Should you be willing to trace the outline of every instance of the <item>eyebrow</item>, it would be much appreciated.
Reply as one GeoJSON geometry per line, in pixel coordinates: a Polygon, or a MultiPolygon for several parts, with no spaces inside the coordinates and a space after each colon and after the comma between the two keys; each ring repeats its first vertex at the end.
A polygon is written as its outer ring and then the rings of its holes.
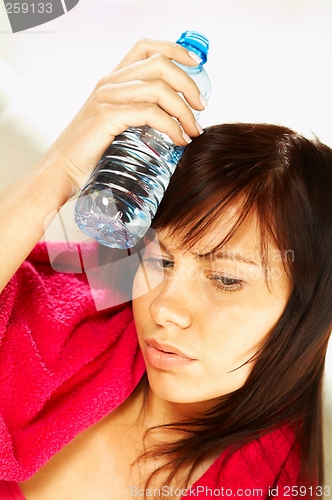
{"type": "MultiPolygon", "coordinates": [[[[233,260],[255,266],[259,267],[258,263],[241,255],[240,253],[231,251],[219,250],[215,252],[210,252],[203,254],[196,253],[191,251],[195,258],[203,260],[213,260],[211,261],[220,260],[233,260]]],[[[172,255],[166,246],[162,241],[157,241],[162,249],[171,256],[172,255]]]]}
{"type": "Polygon", "coordinates": [[[258,263],[241,255],[240,253],[229,251],[217,250],[219,251],[214,252],[210,252],[205,254],[201,254],[195,253],[193,254],[198,258],[204,260],[233,260],[245,263],[251,265],[258,266],[258,263]]]}

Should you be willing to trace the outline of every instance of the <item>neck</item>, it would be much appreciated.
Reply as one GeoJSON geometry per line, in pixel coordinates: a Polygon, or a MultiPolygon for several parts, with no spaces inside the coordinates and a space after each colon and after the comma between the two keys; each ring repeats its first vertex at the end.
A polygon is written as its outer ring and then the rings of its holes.
{"type": "Polygon", "coordinates": [[[144,378],[139,385],[134,396],[136,399],[138,412],[134,412],[137,416],[137,423],[143,426],[145,430],[154,427],[175,423],[179,423],[189,421],[200,418],[204,415],[204,412],[210,409],[219,402],[215,400],[190,403],[181,403],[169,401],[162,398],[152,391],[148,383],[147,378],[144,378]]]}
{"type": "MultiPolygon", "coordinates": [[[[161,398],[151,390],[146,377],[144,377],[131,396],[125,401],[124,413],[120,418],[122,425],[128,422],[127,434],[132,436],[137,446],[139,452],[143,438],[145,444],[144,448],[148,450],[154,450],[155,445],[160,446],[169,443],[173,443],[184,438],[184,434],[179,430],[166,428],[158,428],[149,433],[145,434],[149,429],[169,424],[189,421],[202,415],[202,412],[212,406],[211,401],[208,407],[206,402],[202,403],[188,404],[175,403],[167,401],[161,398]]],[[[190,482],[191,485],[200,477],[217,457],[221,453],[211,449],[211,452],[205,455],[195,466],[190,482]]],[[[153,456],[151,460],[140,462],[141,471],[145,470],[147,477],[160,467],[165,464],[165,456],[153,456]]],[[[187,464],[184,469],[179,471],[176,477],[177,481],[182,480],[181,474],[185,473],[184,478],[191,469],[191,464],[187,464]]],[[[158,476],[158,482],[162,484],[164,479],[168,477],[169,470],[167,469],[158,476]]],[[[214,406],[217,401],[213,401],[214,406]]],[[[130,442],[132,447],[134,442],[130,442]]],[[[172,456],[168,456],[168,461],[172,456]]]]}

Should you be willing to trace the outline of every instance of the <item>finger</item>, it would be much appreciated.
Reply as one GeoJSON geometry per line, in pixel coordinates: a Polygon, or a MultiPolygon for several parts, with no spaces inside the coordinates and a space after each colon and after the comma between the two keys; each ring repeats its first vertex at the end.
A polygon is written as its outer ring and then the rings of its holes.
{"type": "Polygon", "coordinates": [[[129,52],[122,60],[113,71],[117,71],[138,61],[146,59],[158,53],[163,55],[169,59],[172,59],[182,64],[190,66],[198,66],[197,58],[195,59],[190,55],[191,53],[187,49],[176,43],[165,41],[154,40],[143,38],[137,42],[129,52]]]}
{"type": "Polygon", "coordinates": [[[197,136],[199,133],[195,119],[191,110],[185,101],[162,79],[158,79],[147,82],[139,81],[128,82],[121,84],[111,84],[105,85],[99,89],[99,102],[104,103],[109,102],[115,104],[125,104],[145,103],[156,104],[167,113],[178,120],[187,134],[191,136],[197,136]]]}
{"type": "Polygon", "coordinates": [[[191,107],[198,110],[204,110],[200,97],[200,92],[194,80],[182,69],[175,64],[162,54],[156,54],[145,60],[139,61],[105,77],[99,83],[102,85],[110,83],[121,83],[133,80],[145,80],[162,79],[177,92],[181,92],[191,107]]]}
{"type": "Polygon", "coordinates": [[[137,127],[147,125],[163,133],[167,134],[176,145],[186,146],[190,140],[183,131],[178,122],[156,104],[146,103],[138,103],[134,104],[129,104],[118,106],[114,106],[114,104],[110,104],[108,109],[104,110],[102,122],[99,127],[110,136],[111,140],[129,127],[137,127]]]}

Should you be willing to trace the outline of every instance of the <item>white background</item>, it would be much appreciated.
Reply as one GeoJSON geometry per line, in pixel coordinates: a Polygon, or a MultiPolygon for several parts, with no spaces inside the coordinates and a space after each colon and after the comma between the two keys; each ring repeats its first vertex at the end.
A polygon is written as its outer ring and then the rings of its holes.
{"type": "MultiPolygon", "coordinates": [[[[332,106],[331,90],[332,86],[332,0],[103,0],[80,0],[79,4],[65,15],[46,24],[20,33],[12,34],[3,3],[0,3],[0,57],[30,84],[38,97],[40,120],[53,135],[60,132],[79,108],[99,78],[111,70],[138,38],[145,37],[174,40],[186,29],[201,31],[210,39],[211,46],[207,68],[214,88],[209,108],[201,118],[202,125],[230,121],[274,122],[292,127],[306,134],[314,133],[323,141],[332,145],[332,130],[331,126],[332,106]]],[[[36,103],[30,98],[36,117],[36,103]]]]}
{"type": "MultiPolygon", "coordinates": [[[[189,29],[200,31],[209,38],[211,45],[207,68],[212,84],[212,94],[209,107],[200,118],[202,126],[223,122],[272,122],[292,127],[307,135],[314,134],[332,147],[332,69],[332,0],[92,0],[81,0],[77,6],[65,15],[46,24],[21,33],[12,34],[4,5],[0,0],[0,57],[21,79],[26,89],[17,96],[29,115],[34,117],[51,138],[55,138],[67,124],[92,90],[97,80],[111,70],[137,39],[144,37],[176,40],[182,31],[189,29]]],[[[331,455],[332,438],[329,420],[326,451],[332,471],[331,455]]],[[[332,381],[331,354],[327,366],[327,372],[332,381]]],[[[332,413],[332,396],[325,401],[332,413]]]]}

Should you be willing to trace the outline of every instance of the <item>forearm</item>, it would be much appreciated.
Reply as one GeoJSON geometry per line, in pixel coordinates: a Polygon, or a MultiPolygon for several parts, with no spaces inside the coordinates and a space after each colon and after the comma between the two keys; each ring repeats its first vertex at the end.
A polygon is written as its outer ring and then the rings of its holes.
{"type": "Polygon", "coordinates": [[[4,191],[0,193],[0,204],[1,208],[0,223],[1,244],[0,249],[0,290],[2,290],[13,275],[42,236],[58,210],[72,195],[72,187],[65,175],[61,175],[61,171],[58,167],[55,157],[46,154],[40,161],[4,191]]]}

